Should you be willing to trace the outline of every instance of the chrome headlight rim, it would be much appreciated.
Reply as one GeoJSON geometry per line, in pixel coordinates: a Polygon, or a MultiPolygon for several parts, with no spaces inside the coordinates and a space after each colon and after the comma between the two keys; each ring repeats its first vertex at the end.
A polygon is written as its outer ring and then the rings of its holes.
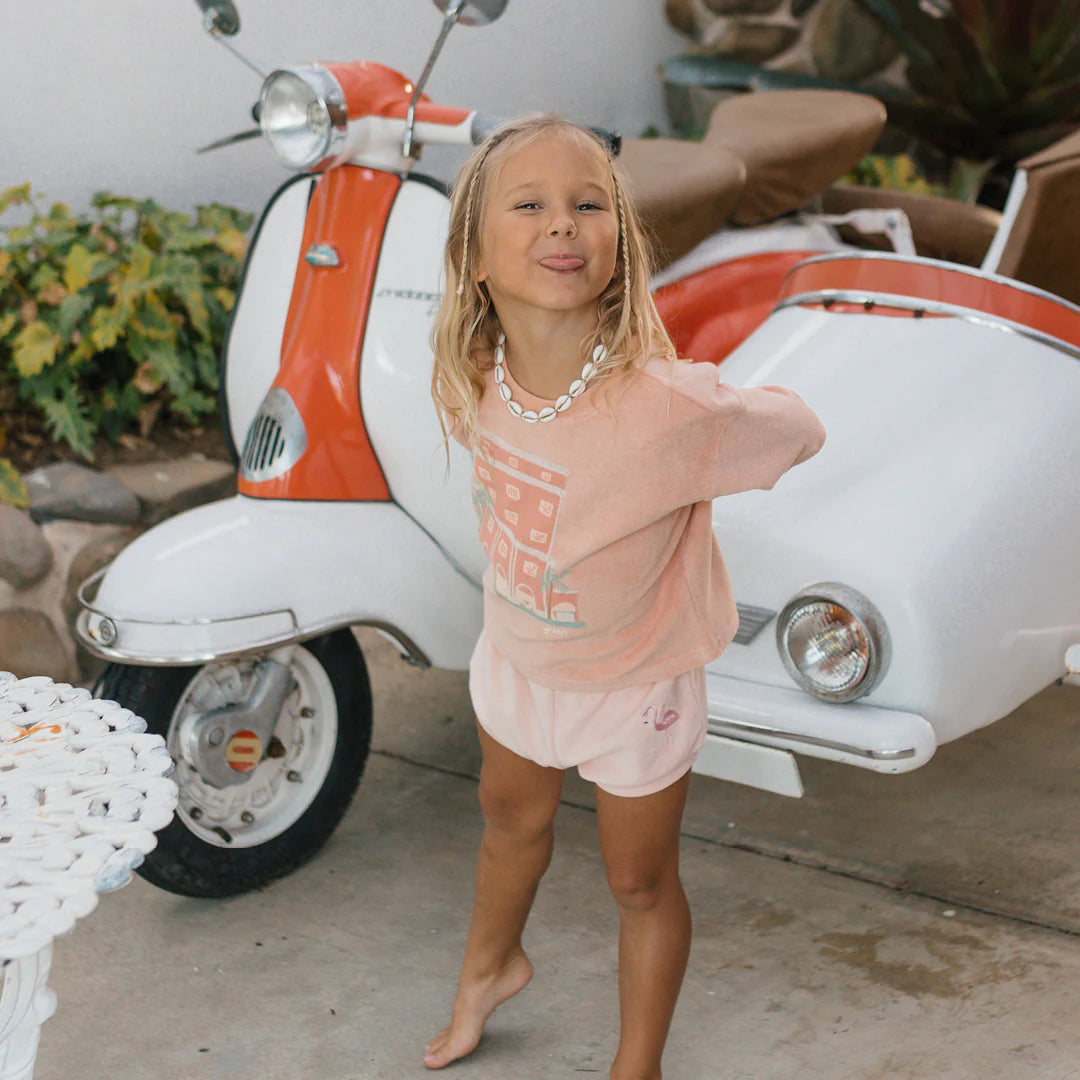
{"type": "Polygon", "coordinates": [[[277,68],[265,79],[260,92],[260,111],[259,120],[263,135],[283,164],[296,171],[315,171],[321,166],[339,156],[345,145],[348,126],[348,110],[344,91],[335,76],[327,69],[319,65],[277,68]],[[268,106],[270,96],[283,79],[294,79],[302,82],[314,97],[308,107],[315,106],[328,124],[327,134],[316,145],[315,149],[300,159],[283,154],[271,128],[274,118],[273,109],[268,106]]]}
{"type": "Polygon", "coordinates": [[[880,683],[890,665],[892,653],[891,639],[883,616],[868,598],[855,589],[838,582],[822,582],[804,588],[792,597],[779,614],[776,624],[776,643],[784,666],[795,682],[804,690],[818,699],[834,703],[845,703],[865,697],[880,683]],[[823,688],[798,667],[791,655],[788,638],[794,613],[815,602],[834,604],[847,610],[862,629],[867,640],[869,653],[866,671],[858,681],[843,690],[836,691],[823,688]]]}

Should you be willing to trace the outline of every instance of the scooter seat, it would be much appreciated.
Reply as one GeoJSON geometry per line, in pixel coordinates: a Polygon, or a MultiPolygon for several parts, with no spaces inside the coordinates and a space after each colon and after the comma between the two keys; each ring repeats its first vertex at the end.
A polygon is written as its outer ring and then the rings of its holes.
{"type": "Polygon", "coordinates": [[[737,225],[754,225],[800,208],[843,176],[872,149],[886,121],[886,108],[875,98],[849,91],[811,90],[763,91],[742,94],[723,100],[712,110],[703,145],[732,153],[747,166],[744,192],[730,220],[737,225]]]}
{"type": "Polygon", "coordinates": [[[658,265],[666,265],[687,252],[726,223],[742,197],[746,171],[741,161],[727,150],[698,143],[662,138],[624,140],[619,160],[636,207],[652,234],[658,265]]]}

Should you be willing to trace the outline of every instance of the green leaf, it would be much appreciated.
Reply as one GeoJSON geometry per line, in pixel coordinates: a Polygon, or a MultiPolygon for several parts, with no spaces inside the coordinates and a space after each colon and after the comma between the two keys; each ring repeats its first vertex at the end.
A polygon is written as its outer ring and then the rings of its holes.
{"type": "Polygon", "coordinates": [[[102,351],[115,345],[124,332],[128,318],[128,312],[120,305],[110,307],[99,307],[94,310],[90,319],[90,337],[95,347],[102,351]]]}
{"type": "Polygon", "coordinates": [[[196,368],[199,380],[202,386],[216,391],[218,385],[219,371],[219,363],[217,354],[211,346],[203,341],[198,341],[195,346],[196,368]]]}
{"type": "Polygon", "coordinates": [[[47,428],[55,441],[64,441],[74,450],[87,460],[93,460],[93,444],[94,428],[89,419],[86,408],[80,400],[75,385],[68,383],[59,397],[49,396],[35,397],[35,403],[44,415],[47,428]]]}
{"type": "Polygon", "coordinates": [[[0,502],[19,508],[24,508],[30,505],[29,495],[19,473],[8,459],[0,458],[0,502]]]}
{"type": "Polygon", "coordinates": [[[199,418],[215,411],[217,407],[216,398],[196,390],[192,390],[180,396],[175,397],[169,404],[170,412],[180,415],[192,422],[196,422],[199,418]]]}
{"type": "Polygon", "coordinates": [[[26,183],[22,185],[10,187],[0,192],[0,214],[11,207],[25,204],[31,201],[31,183],[26,183]]]}
{"type": "Polygon", "coordinates": [[[149,343],[145,351],[146,360],[159,380],[166,385],[175,396],[182,397],[190,391],[194,384],[194,374],[190,365],[188,356],[175,348],[161,343],[149,343]]]}
{"type": "Polygon", "coordinates": [[[129,334],[136,333],[145,339],[174,343],[177,336],[177,328],[164,305],[154,292],[148,292],[143,298],[142,302],[132,313],[129,324],[129,334]]]}
{"type": "Polygon", "coordinates": [[[15,366],[21,375],[28,377],[36,375],[54,362],[61,339],[43,322],[37,319],[28,325],[16,336],[13,349],[15,366]]]}
{"type": "Polygon", "coordinates": [[[113,208],[123,210],[135,210],[137,206],[137,201],[129,197],[115,196],[106,191],[98,191],[91,198],[91,205],[98,209],[113,208]]]}
{"type": "Polygon", "coordinates": [[[63,343],[69,341],[78,324],[87,313],[94,307],[95,301],[93,296],[84,292],[72,292],[62,300],[58,308],[58,318],[56,330],[63,343]]]}
{"type": "Polygon", "coordinates": [[[60,280],[60,275],[54,266],[49,263],[43,263],[36,268],[30,279],[30,286],[35,292],[39,292],[49,284],[60,280]]]}
{"type": "Polygon", "coordinates": [[[208,311],[203,291],[200,285],[189,280],[184,280],[175,283],[174,287],[178,297],[186,309],[193,326],[200,335],[205,338],[211,337],[208,311]]]}
{"type": "Polygon", "coordinates": [[[65,286],[70,293],[76,293],[90,283],[92,279],[91,275],[96,263],[101,261],[102,256],[90,252],[83,245],[76,243],[71,247],[66,260],[63,277],[65,286]]]}
{"type": "Polygon", "coordinates": [[[10,332],[18,322],[18,318],[15,312],[8,312],[0,316],[0,340],[3,340],[10,332]]]}

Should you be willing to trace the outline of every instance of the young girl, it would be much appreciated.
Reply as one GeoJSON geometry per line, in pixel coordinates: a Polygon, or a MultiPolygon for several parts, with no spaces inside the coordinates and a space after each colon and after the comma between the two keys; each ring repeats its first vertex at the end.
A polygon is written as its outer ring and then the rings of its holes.
{"type": "Polygon", "coordinates": [[[610,1080],[659,1080],[662,1053],[690,951],[690,913],[678,872],[679,833],[691,766],[707,735],[704,664],[721,654],[739,622],[729,582],[711,527],[710,499],[749,488],[770,488],[786,470],[812,456],[825,440],[821,423],[796,393],[778,386],[736,389],[719,381],[715,365],[679,362],[650,298],[648,257],[641,226],[606,148],[590,132],[553,116],[514,121],[495,132],[468,161],[455,188],[445,262],[446,292],[436,323],[433,395],[445,429],[474,453],[473,499],[490,564],[484,576],[485,624],[471,662],[470,685],[483,755],[479,796],[485,820],[471,924],[451,1024],[430,1041],[423,1061],[434,1070],[472,1052],[493,1009],[527,985],[533,969],[520,940],[538,885],[550,861],[564,769],[574,766],[595,785],[601,853],[620,917],[618,985],[622,1029],[610,1080]]]}

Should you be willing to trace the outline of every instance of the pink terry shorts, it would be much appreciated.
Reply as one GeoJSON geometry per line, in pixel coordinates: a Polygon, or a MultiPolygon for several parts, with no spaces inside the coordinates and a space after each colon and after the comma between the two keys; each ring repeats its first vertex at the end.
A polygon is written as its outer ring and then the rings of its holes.
{"type": "Polygon", "coordinates": [[[482,633],[471,658],[469,687],[477,720],[486,732],[507,749],[542,766],[565,769],[576,765],[580,775],[611,794],[627,797],[649,795],[671,785],[688,771],[705,740],[708,720],[703,666],[664,682],[633,686],[607,692],[553,690],[527,679],[494,648],[486,633],[482,633]]]}

